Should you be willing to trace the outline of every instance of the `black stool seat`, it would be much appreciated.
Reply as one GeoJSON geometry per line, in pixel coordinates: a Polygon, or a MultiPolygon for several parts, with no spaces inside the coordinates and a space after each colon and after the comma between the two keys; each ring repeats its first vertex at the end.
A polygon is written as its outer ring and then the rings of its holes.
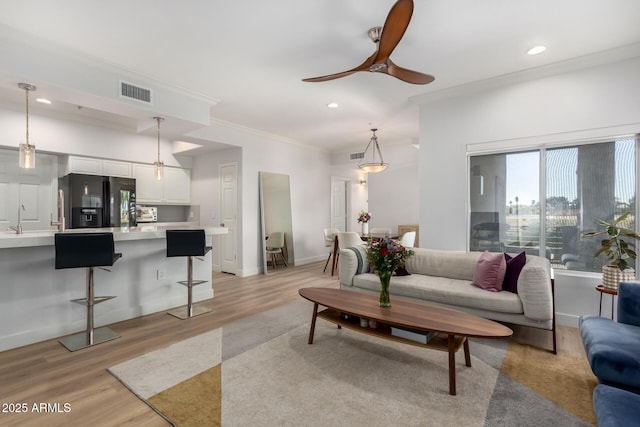
{"type": "Polygon", "coordinates": [[[120,253],[115,253],[114,244],[113,233],[107,232],[97,232],[93,233],[59,233],[55,234],[55,244],[56,250],[55,269],[102,267],[112,266],[123,255],[120,253]]]}
{"type": "Polygon", "coordinates": [[[206,238],[204,229],[187,230],[183,229],[181,230],[166,230],[167,247],[166,252],[167,257],[187,257],[187,280],[177,282],[187,287],[188,291],[188,299],[186,307],[177,308],[167,313],[181,319],[186,319],[212,311],[210,309],[193,306],[192,290],[193,286],[206,283],[206,280],[193,280],[193,257],[200,257],[205,255],[212,250],[212,246],[206,246],[206,238]]]}
{"type": "Polygon", "coordinates": [[[86,297],[70,301],[87,306],[87,326],[84,332],[62,338],[60,341],[68,350],[73,351],[118,338],[120,335],[105,327],[94,329],[94,306],[105,301],[115,298],[115,296],[94,296],[94,268],[97,267],[109,271],[105,268],[113,265],[123,254],[114,252],[114,244],[113,233],[107,232],[100,232],[96,233],[55,233],[55,269],[87,268],[86,281],[86,297]]]}
{"type": "Polygon", "coordinates": [[[200,256],[204,256],[208,252],[212,250],[212,246],[206,246],[206,238],[204,230],[200,229],[195,230],[166,230],[167,248],[167,257],[200,256]]]}

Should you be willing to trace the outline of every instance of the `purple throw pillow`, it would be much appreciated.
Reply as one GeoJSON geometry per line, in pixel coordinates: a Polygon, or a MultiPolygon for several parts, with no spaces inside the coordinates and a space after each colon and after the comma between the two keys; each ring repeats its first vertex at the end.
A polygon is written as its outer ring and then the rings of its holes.
{"type": "Polygon", "coordinates": [[[394,272],[394,276],[407,276],[411,274],[405,269],[407,268],[404,267],[400,267],[394,272]]]}
{"type": "Polygon", "coordinates": [[[505,253],[504,256],[506,263],[506,271],[504,279],[502,286],[502,289],[517,294],[517,285],[519,276],[526,262],[526,256],[525,252],[520,252],[517,256],[513,257],[505,253]]]}
{"type": "Polygon", "coordinates": [[[506,263],[504,255],[501,253],[492,253],[485,251],[480,257],[477,263],[473,278],[473,284],[476,286],[489,291],[498,292],[502,290],[502,284],[505,276],[506,268],[506,263]]]}

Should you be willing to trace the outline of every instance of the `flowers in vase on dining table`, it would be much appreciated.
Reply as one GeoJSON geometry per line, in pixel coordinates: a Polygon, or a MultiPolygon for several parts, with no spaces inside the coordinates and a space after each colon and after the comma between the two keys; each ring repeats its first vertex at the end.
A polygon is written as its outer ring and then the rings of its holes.
{"type": "Polygon", "coordinates": [[[390,307],[389,289],[389,285],[391,277],[397,269],[404,266],[407,259],[414,254],[414,250],[405,248],[398,240],[386,238],[378,240],[369,239],[367,250],[367,259],[370,265],[374,268],[380,279],[381,287],[379,306],[384,307],[390,307]]]}
{"type": "Polygon", "coordinates": [[[361,210],[358,217],[357,222],[360,223],[367,223],[370,221],[371,217],[371,213],[367,211],[361,210]]]}

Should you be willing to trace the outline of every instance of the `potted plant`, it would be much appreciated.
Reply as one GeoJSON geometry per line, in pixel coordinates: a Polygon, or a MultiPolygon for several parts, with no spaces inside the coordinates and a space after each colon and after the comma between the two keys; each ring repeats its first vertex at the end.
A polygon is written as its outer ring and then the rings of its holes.
{"type": "Polygon", "coordinates": [[[640,234],[619,225],[625,221],[631,216],[631,212],[627,211],[621,215],[611,223],[601,220],[596,221],[604,230],[583,233],[582,237],[590,237],[602,235],[605,237],[600,242],[600,246],[593,255],[597,258],[600,254],[604,253],[607,259],[607,264],[602,267],[603,275],[603,287],[617,290],[619,282],[633,280],[635,279],[635,270],[628,266],[628,259],[636,260],[637,254],[635,251],[635,245],[631,239],[640,239],[640,234]]]}

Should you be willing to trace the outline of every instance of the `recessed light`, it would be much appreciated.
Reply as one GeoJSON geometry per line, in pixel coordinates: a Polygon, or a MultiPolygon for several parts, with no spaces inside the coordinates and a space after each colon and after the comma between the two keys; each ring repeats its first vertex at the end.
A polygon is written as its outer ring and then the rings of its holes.
{"type": "Polygon", "coordinates": [[[51,104],[51,101],[45,98],[37,98],[36,100],[37,102],[47,104],[51,104]]]}
{"type": "Polygon", "coordinates": [[[527,52],[528,55],[537,55],[543,53],[545,50],[546,52],[546,46],[538,45],[539,46],[535,46],[529,49],[527,52]]]}
{"type": "Polygon", "coordinates": [[[335,102],[331,102],[327,105],[328,108],[332,108],[332,109],[336,108],[340,107],[338,106],[340,105],[335,102]]]}

